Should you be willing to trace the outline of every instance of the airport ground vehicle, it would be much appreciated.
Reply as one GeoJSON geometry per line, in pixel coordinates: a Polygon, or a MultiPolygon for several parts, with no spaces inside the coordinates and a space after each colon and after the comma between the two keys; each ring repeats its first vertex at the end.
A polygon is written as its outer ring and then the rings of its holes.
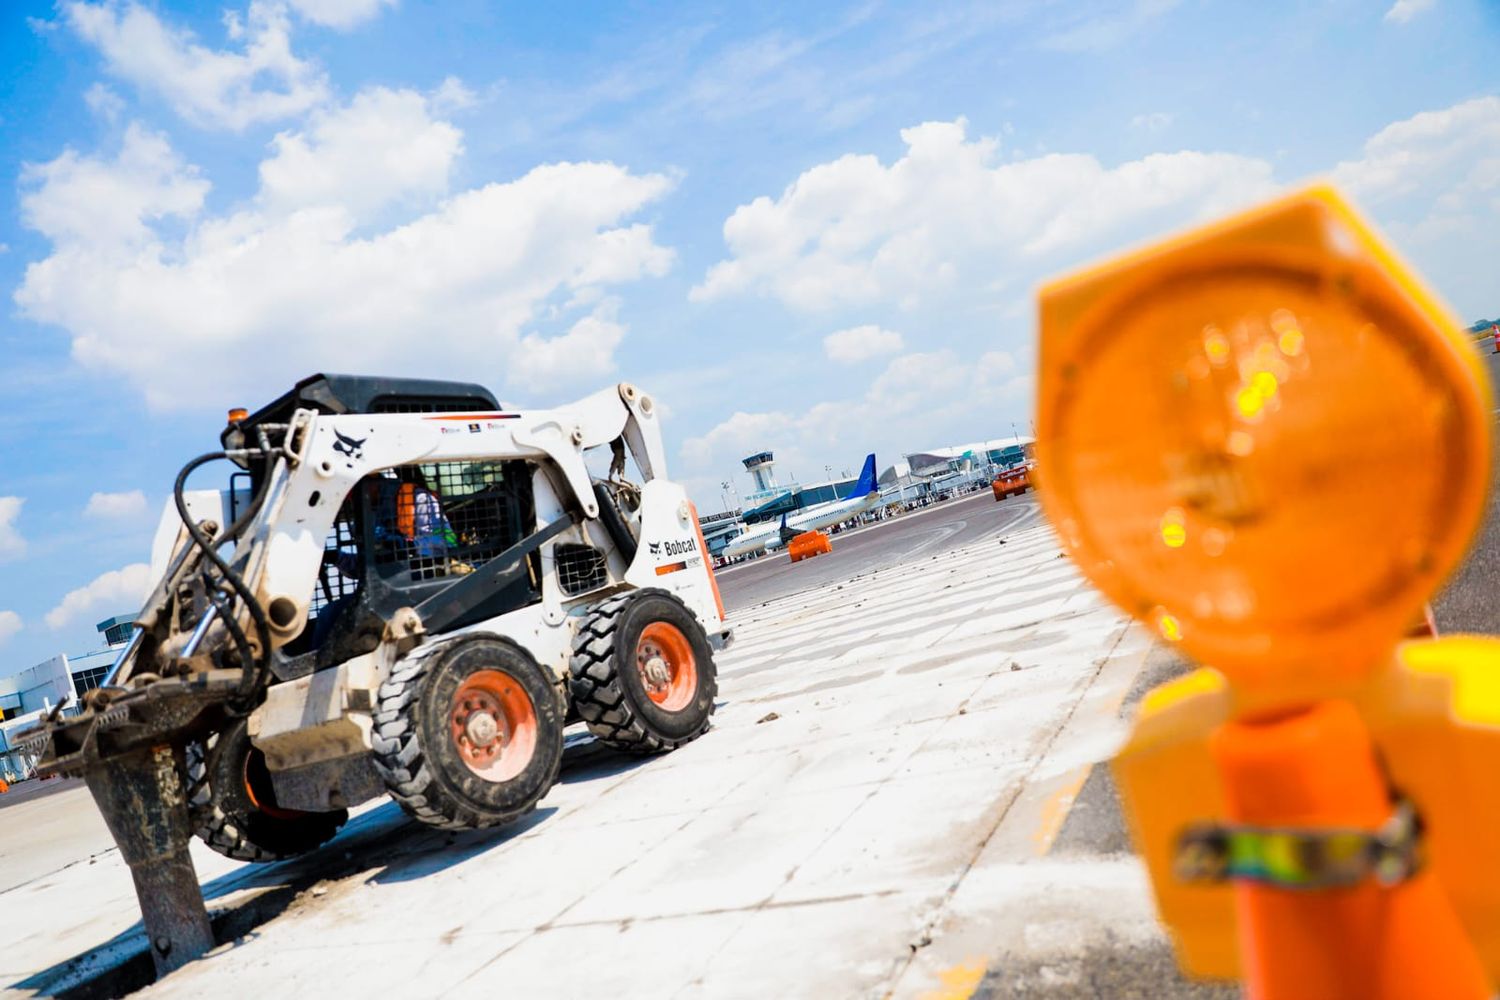
{"type": "Polygon", "coordinates": [[[1005,470],[998,474],[991,484],[994,498],[997,502],[1012,496],[1021,495],[1032,488],[1030,481],[1030,469],[1025,465],[1005,470]]]}
{"type": "Polygon", "coordinates": [[[460,383],[318,375],[256,412],[232,411],[219,451],[195,458],[180,471],[153,550],[154,588],[137,618],[134,639],[79,717],[54,717],[29,737],[44,748],[43,772],[83,774],[132,872],[158,971],[171,970],[212,946],[211,933],[186,845],[191,831],[228,856],[260,862],[304,853],[332,838],[356,804],[386,792],[418,821],[451,830],[504,824],[531,810],[557,778],[566,719],[581,718],[599,742],[634,753],[670,750],[707,730],[717,688],[712,652],[730,637],[694,508],[681,487],[668,480],[655,402],[632,385],[620,384],[555,410],[503,411],[483,387],[460,383]],[[188,491],[189,473],[221,457],[240,465],[241,489],[188,491]],[[626,479],[628,456],[642,482],[626,479]]]}

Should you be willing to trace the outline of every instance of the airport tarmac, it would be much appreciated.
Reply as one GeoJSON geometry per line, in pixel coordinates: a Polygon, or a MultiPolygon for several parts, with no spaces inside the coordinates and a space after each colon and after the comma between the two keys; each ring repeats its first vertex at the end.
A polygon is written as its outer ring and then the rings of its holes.
{"type": "Polygon", "coordinates": [[[875,570],[988,539],[1038,522],[1041,515],[1034,492],[996,503],[990,490],[986,489],[902,514],[891,519],[831,536],[832,552],[792,564],[784,551],[765,555],[718,571],[719,586],[727,609],[730,613],[767,600],[859,577],[875,570]]]}
{"type": "MultiPolygon", "coordinates": [[[[1492,634],[1500,631],[1500,462],[1492,462],[1490,491],[1485,521],[1464,563],[1433,602],[1438,627],[1441,632],[1465,631],[1492,634]]],[[[1485,367],[1490,376],[1493,391],[1492,406],[1500,407],[1500,352],[1494,352],[1487,338],[1478,344],[1485,367]]],[[[1494,433],[1500,441],[1500,409],[1495,409],[1494,433]]]]}

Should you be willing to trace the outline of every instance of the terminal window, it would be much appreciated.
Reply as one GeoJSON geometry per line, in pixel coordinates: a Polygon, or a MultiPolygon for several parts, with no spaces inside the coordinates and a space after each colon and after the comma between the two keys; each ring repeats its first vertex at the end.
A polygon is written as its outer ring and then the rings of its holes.
{"type": "Polygon", "coordinates": [[[105,632],[106,643],[111,646],[129,642],[134,626],[133,622],[126,621],[110,626],[105,632]]]}
{"type": "Polygon", "coordinates": [[[106,665],[95,668],[89,668],[73,674],[73,678],[75,690],[81,695],[85,692],[99,687],[103,679],[110,669],[106,665]]]}

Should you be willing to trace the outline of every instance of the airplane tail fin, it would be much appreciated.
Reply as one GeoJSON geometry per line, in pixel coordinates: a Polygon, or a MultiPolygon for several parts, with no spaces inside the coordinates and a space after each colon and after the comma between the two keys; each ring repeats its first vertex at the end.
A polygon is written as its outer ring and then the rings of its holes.
{"type": "Polygon", "coordinates": [[[854,488],[848,496],[849,499],[864,497],[878,490],[876,467],[876,456],[872,453],[867,456],[860,476],[854,488]]]}

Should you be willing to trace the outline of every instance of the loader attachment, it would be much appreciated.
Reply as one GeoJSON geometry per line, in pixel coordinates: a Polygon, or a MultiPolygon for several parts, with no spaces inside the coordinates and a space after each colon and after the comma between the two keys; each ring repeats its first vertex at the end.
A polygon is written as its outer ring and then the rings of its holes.
{"type": "Polygon", "coordinates": [[[190,795],[183,758],[186,743],[226,717],[225,708],[241,680],[238,671],[215,670],[183,679],[163,679],[146,687],[96,699],[81,716],[53,719],[26,735],[28,740],[48,744],[39,773],[82,775],[132,875],[156,973],[162,976],[210,950],[215,943],[188,847],[193,830],[189,810],[190,795]]]}
{"type": "Polygon", "coordinates": [[[185,756],[190,742],[203,748],[214,734],[263,699],[272,659],[268,619],[245,578],[259,555],[254,532],[277,502],[266,498],[282,489],[309,422],[301,413],[290,424],[262,427],[258,447],[203,455],[189,462],[178,475],[173,497],[182,524],[173,556],[138,617],[132,641],[99,687],[86,693],[81,715],[64,715],[65,702],[21,738],[40,754],[39,774],[82,776],[131,872],[156,973],[159,977],[204,954],[215,942],[188,847],[195,825],[185,756]],[[225,527],[212,517],[195,517],[183,492],[188,474],[208,461],[235,457],[263,466],[262,484],[248,511],[225,527]]]}
{"type": "Polygon", "coordinates": [[[209,919],[188,848],[191,835],[186,790],[176,749],[164,744],[103,760],[84,772],[87,785],[131,871],[156,972],[159,977],[204,954],[214,945],[209,919]]]}

